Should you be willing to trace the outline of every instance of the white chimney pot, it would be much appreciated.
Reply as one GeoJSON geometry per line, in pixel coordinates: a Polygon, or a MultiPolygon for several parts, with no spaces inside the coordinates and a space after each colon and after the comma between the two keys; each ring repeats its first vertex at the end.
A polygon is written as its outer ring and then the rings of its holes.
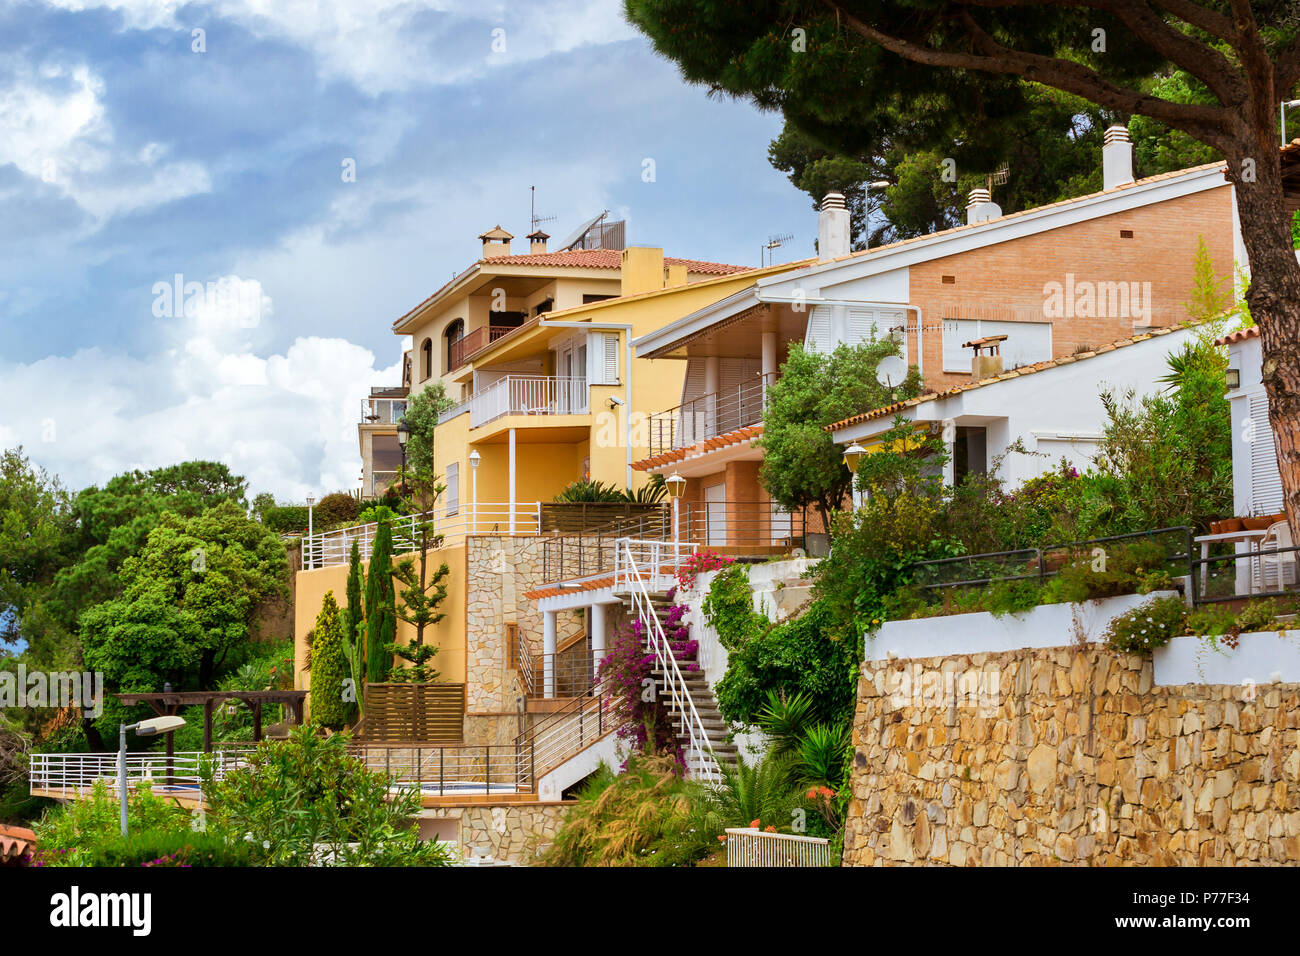
{"type": "Polygon", "coordinates": [[[820,205],[818,224],[818,253],[819,261],[826,261],[848,255],[851,251],[851,235],[850,216],[843,194],[836,192],[829,192],[820,205]]]}
{"type": "Polygon", "coordinates": [[[967,224],[973,224],[983,222],[1000,217],[1002,213],[1001,207],[992,201],[990,191],[985,188],[974,188],[969,194],[967,208],[967,224]]]}
{"type": "Polygon", "coordinates": [[[1127,128],[1121,125],[1114,125],[1105,130],[1103,150],[1103,189],[1108,190],[1134,182],[1132,145],[1127,128]]]}

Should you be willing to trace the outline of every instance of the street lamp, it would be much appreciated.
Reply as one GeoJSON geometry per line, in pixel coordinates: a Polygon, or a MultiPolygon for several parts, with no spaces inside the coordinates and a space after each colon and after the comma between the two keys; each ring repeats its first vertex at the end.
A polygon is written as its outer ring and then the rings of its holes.
{"type": "Polygon", "coordinates": [[[854,509],[856,511],[860,506],[860,495],[857,485],[857,469],[862,458],[867,454],[867,450],[856,441],[844,450],[843,463],[849,468],[852,478],[851,490],[854,509]]]}
{"type": "Polygon", "coordinates": [[[481,461],[481,456],[477,449],[473,449],[469,457],[471,473],[472,529],[473,533],[477,533],[477,471],[481,461]]]}
{"type": "MultiPolygon", "coordinates": [[[[865,193],[869,196],[869,192],[873,189],[882,190],[892,185],[890,181],[882,179],[870,182],[865,185],[865,193]]],[[[869,248],[870,234],[869,217],[866,225],[865,244],[865,248],[869,248]]]]}
{"type": "Polygon", "coordinates": [[[315,500],[314,496],[309,495],[306,499],[306,502],[309,512],[308,538],[311,539],[313,532],[313,511],[315,500]]]}
{"type": "Polygon", "coordinates": [[[679,473],[675,472],[664,481],[672,503],[674,545],[679,542],[679,501],[685,489],[687,481],[679,473]]]}
{"type": "Polygon", "coordinates": [[[130,725],[120,723],[119,748],[117,762],[120,808],[120,827],[122,836],[127,837],[128,831],[127,777],[126,762],[126,735],[128,730],[133,730],[139,737],[151,737],[173,732],[185,725],[185,720],[178,716],[162,716],[141,721],[130,725]]]}
{"type": "Polygon", "coordinates": [[[401,461],[400,480],[403,486],[405,485],[406,450],[406,445],[410,435],[410,429],[406,421],[404,416],[398,423],[396,435],[401,453],[401,461]]]}

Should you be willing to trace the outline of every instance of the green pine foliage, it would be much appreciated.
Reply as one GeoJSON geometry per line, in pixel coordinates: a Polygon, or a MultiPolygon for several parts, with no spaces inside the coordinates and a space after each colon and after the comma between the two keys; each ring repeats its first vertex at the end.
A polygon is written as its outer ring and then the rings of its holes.
{"type": "Polygon", "coordinates": [[[387,679],[392,666],[391,645],[395,642],[396,624],[395,596],[393,581],[391,524],[387,521],[379,521],[367,577],[364,603],[366,612],[367,680],[372,683],[380,683],[387,679]]]}
{"type": "Polygon", "coordinates": [[[314,627],[311,646],[312,656],[311,679],[311,710],[314,723],[338,730],[348,723],[353,709],[344,682],[350,678],[350,667],[348,661],[343,619],[332,591],[326,592],[314,627]]]}
{"type": "MultiPolygon", "coordinates": [[[[354,538],[351,549],[349,572],[346,587],[346,606],[343,610],[344,636],[347,643],[350,674],[356,688],[360,688],[366,680],[366,648],[364,638],[365,615],[362,597],[365,581],[360,558],[358,542],[354,538]]],[[[359,704],[362,696],[357,694],[359,704]]]]}

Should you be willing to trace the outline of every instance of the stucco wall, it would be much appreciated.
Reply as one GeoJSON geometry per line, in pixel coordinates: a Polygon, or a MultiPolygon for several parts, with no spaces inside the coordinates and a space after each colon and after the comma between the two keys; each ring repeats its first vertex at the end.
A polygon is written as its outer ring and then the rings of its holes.
{"type": "Polygon", "coordinates": [[[921,659],[867,661],[862,668],[853,736],[855,759],[844,861],[846,865],[920,864],[979,865],[1225,865],[1300,863],[1300,684],[1154,686],[1151,659],[1091,646],[1042,648],[921,659]]]}

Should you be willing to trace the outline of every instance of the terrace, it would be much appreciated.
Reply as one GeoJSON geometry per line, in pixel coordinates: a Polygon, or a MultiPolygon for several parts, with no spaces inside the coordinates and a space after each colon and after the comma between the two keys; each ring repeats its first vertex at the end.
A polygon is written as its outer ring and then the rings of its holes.
{"type": "Polygon", "coordinates": [[[769,389],[777,376],[770,374],[757,376],[751,381],[705,395],[670,409],[649,415],[649,453],[651,458],[676,450],[687,448],[739,429],[761,423],[769,389]]]}

